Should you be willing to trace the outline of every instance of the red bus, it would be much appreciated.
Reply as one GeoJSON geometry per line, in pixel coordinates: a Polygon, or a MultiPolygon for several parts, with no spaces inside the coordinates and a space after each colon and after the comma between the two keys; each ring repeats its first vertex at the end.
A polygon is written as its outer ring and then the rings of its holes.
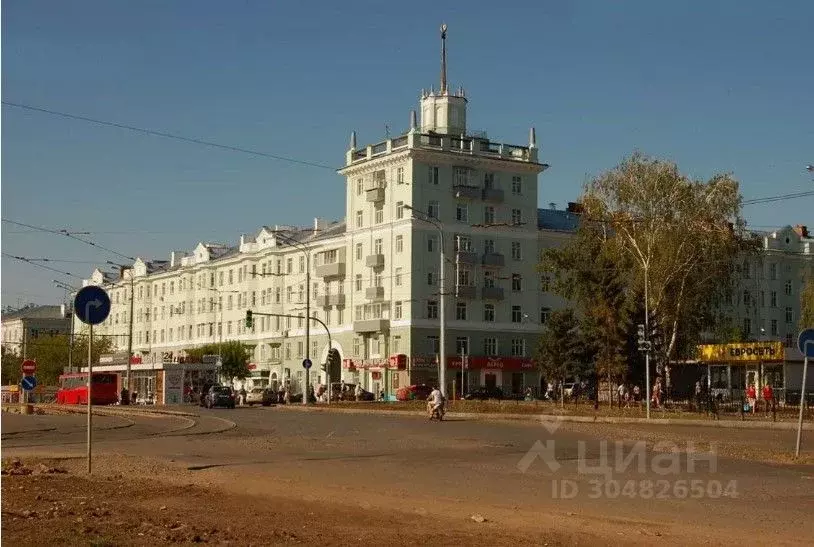
{"type": "MultiPolygon", "coordinates": [[[[87,373],[77,373],[75,374],[64,374],[59,377],[60,388],[57,392],[57,404],[87,404],[87,373]]],[[[97,405],[107,405],[117,403],[119,396],[117,391],[118,373],[93,373],[91,388],[91,403],[97,405]]]]}

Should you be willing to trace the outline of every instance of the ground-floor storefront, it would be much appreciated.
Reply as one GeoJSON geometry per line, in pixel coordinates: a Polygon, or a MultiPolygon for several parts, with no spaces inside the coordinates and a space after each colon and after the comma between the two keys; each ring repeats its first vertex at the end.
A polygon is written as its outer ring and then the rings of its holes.
{"type": "MultiPolygon", "coordinates": [[[[131,365],[130,378],[130,392],[131,402],[149,404],[179,404],[193,400],[192,394],[199,394],[204,386],[218,383],[217,363],[161,363],[159,364],[137,364],[131,365]]],[[[118,374],[118,381],[117,391],[121,392],[126,372],[126,365],[122,364],[93,366],[94,372],[113,372],[118,374]]],[[[87,372],[87,367],[83,367],[82,372],[87,372]]]]}

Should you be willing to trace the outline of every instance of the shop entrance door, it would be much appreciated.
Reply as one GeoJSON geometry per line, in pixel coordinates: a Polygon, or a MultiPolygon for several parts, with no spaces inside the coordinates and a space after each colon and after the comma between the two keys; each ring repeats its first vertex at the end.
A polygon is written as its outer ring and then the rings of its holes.
{"type": "Polygon", "coordinates": [[[497,382],[496,379],[496,375],[491,373],[486,373],[484,377],[484,381],[486,388],[492,389],[496,387],[497,382]]]}

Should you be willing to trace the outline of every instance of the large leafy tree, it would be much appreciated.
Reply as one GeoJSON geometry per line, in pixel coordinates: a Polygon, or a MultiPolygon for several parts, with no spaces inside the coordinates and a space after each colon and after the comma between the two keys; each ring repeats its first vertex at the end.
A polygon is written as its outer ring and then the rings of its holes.
{"type": "Polygon", "coordinates": [[[575,303],[578,311],[580,329],[585,346],[583,357],[586,363],[594,363],[597,378],[618,379],[626,374],[631,357],[628,340],[633,303],[627,284],[627,271],[632,266],[626,257],[617,257],[610,253],[607,246],[610,233],[605,224],[584,222],[580,226],[574,239],[565,247],[548,249],[543,254],[542,269],[554,273],[554,291],[575,303]]]}
{"type": "Polygon", "coordinates": [[[738,183],[728,175],[716,175],[706,181],[693,180],[679,172],[675,164],[635,154],[614,169],[596,178],[587,185],[583,198],[585,222],[601,224],[607,236],[601,248],[628,276],[628,289],[642,299],[646,295],[648,310],[659,326],[663,342],[659,347],[659,357],[665,361],[690,352],[712,314],[714,298],[733,277],[735,260],[746,250],[745,223],[741,215],[741,199],[738,183]]]}
{"type": "Polygon", "coordinates": [[[222,364],[221,371],[221,375],[226,378],[233,379],[245,379],[250,373],[248,366],[250,358],[250,352],[248,347],[239,341],[228,341],[223,343],[209,344],[193,348],[185,349],[186,355],[195,361],[200,361],[204,355],[220,355],[222,364]]]}
{"type": "Polygon", "coordinates": [[[579,322],[572,309],[562,309],[552,313],[540,338],[536,354],[536,360],[539,368],[546,380],[555,380],[561,384],[569,377],[582,375],[585,371],[584,345],[579,326],[579,322]]]}

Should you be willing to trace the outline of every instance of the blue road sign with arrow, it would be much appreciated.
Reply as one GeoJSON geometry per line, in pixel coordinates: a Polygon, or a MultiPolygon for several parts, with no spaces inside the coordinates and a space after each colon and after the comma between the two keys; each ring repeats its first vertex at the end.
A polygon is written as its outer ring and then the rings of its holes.
{"type": "Polygon", "coordinates": [[[37,386],[37,382],[36,377],[32,376],[24,376],[22,379],[20,384],[23,390],[27,391],[31,391],[37,386]]]}
{"type": "Polygon", "coordinates": [[[74,302],[74,308],[76,316],[83,322],[90,325],[94,325],[102,323],[109,315],[111,307],[111,303],[108,295],[101,287],[93,286],[86,286],[79,291],[76,296],[74,302]]]}
{"type": "Polygon", "coordinates": [[[814,329],[810,328],[804,330],[799,334],[798,341],[798,346],[800,351],[806,356],[810,358],[814,358],[814,329]]]}
{"type": "Polygon", "coordinates": [[[302,363],[302,366],[306,369],[310,369],[312,365],[312,361],[309,359],[304,359],[302,363]]]}

